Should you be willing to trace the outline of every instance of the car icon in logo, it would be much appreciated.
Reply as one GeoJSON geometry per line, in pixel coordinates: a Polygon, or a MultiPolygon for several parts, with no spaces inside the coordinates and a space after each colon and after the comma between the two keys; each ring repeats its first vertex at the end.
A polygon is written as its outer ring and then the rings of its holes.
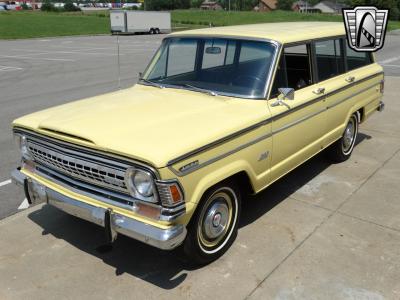
{"type": "Polygon", "coordinates": [[[342,10],[348,41],[349,47],[356,51],[377,51],[383,47],[387,24],[388,10],[381,10],[371,6],[358,6],[353,9],[344,9],[342,10]]]}

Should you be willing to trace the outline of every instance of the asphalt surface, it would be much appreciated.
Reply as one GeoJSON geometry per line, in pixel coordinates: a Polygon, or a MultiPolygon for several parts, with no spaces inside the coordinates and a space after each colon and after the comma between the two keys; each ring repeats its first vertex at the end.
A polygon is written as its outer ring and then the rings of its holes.
{"type": "MultiPolygon", "coordinates": [[[[14,215],[24,198],[20,191],[9,182],[9,173],[18,163],[19,155],[13,144],[9,123],[16,117],[51,106],[117,89],[116,38],[107,36],[13,41],[0,41],[0,219],[0,276],[0,299],[53,299],[57,298],[84,299],[186,299],[190,298],[271,299],[400,299],[400,293],[400,172],[400,125],[398,96],[400,92],[400,36],[387,36],[385,47],[378,54],[378,59],[384,66],[386,74],[385,95],[386,110],[380,114],[376,113],[361,127],[358,141],[351,159],[343,164],[331,164],[320,154],[263,192],[244,203],[238,239],[226,255],[211,265],[197,269],[182,259],[179,252],[163,252],[122,236],[118,238],[112,252],[102,253],[95,249],[104,242],[102,228],[73,217],[46,205],[41,205],[24,210],[14,215]]],[[[128,36],[121,38],[122,87],[132,85],[160,43],[161,36],[128,36]]]]}
{"type": "Polygon", "coordinates": [[[117,41],[117,36],[103,36],[39,39],[11,41],[0,41],[0,189],[0,219],[16,212],[24,199],[22,193],[11,184],[7,184],[10,177],[10,172],[18,165],[19,155],[12,138],[10,127],[11,122],[16,118],[35,111],[76,100],[105,93],[133,85],[137,80],[139,72],[143,71],[161,42],[163,35],[137,35],[133,36],[120,36],[120,72],[118,70],[117,41]],[[120,73],[120,85],[118,79],[120,73]]]}

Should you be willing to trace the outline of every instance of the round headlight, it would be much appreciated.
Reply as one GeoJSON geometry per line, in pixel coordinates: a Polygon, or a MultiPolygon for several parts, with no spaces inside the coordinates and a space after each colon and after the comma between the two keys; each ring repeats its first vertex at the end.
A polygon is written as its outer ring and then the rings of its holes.
{"type": "Polygon", "coordinates": [[[149,173],[141,171],[137,171],[133,176],[133,183],[135,187],[139,194],[143,196],[148,197],[152,195],[153,193],[153,179],[151,175],[149,173]]]}
{"type": "Polygon", "coordinates": [[[129,191],[132,196],[140,200],[151,202],[156,202],[157,200],[154,194],[154,180],[152,174],[148,172],[139,169],[131,168],[127,170],[126,175],[125,181],[129,191]]]}

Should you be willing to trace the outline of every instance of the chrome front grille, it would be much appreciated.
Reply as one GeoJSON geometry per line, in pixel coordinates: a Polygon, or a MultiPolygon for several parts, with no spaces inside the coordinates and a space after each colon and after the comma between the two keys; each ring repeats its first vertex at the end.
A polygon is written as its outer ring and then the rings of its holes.
{"type": "Polygon", "coordinates": [[[115,165],[111,163],[97,161],[95,158],[87,155],[82,156],[81,153],[65,149],[56,145],[42,143],[28,138],[28,147],[35,161],[36,162],[51,170],[56,171],[71,178],[76,179],[101,187],[106,188],[126,194],[129,194],[124,179],[125,173],[128,166],[124,166],[119,164],[115,165]]]}

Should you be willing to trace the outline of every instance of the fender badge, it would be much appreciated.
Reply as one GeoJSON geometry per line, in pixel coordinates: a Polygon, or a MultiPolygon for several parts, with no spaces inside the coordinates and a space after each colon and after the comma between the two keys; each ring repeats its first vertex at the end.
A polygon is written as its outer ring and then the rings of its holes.
{"type": "Polygon", "coordinates": [[[199,165],[199,161],[197,160],[192,162],[191,162],[185,165],[180,168],[179,169],[180,172],[184,172],[193,168],[199,165]]]}

